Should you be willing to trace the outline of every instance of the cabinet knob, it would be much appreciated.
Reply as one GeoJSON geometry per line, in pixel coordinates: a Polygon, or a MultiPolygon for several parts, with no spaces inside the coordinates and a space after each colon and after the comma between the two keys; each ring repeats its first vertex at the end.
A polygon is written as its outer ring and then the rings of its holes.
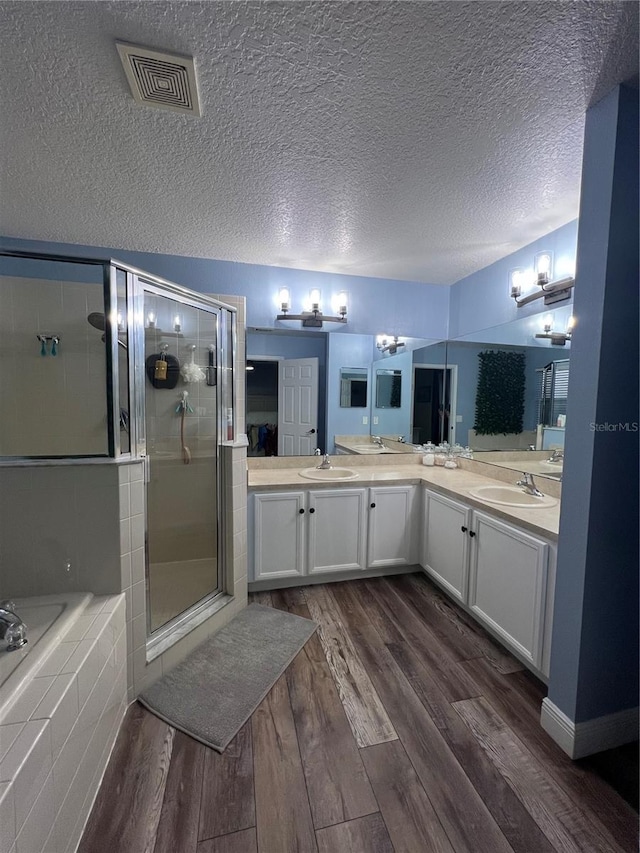
{"type": "Polygon", "coordinates": [[[305,511],[304,508],[300,508],[299,510],[299,514],[304,514],[305,511]]]}
{"type": "Polygon", "coordinates": [[[476,533],[473,531],[469,531],[469,534],[472,538],[476,536],[476,533]]]}
{"type": "Polygon", "coordinates": [[[315,513],[315,508],[311,507],[309,510],[310,515],[311,514],[315,513]]]}
{"type": "Polygon", "coordinates": [[[370,506],[371,508],[375,508],[376,506],[375,502],[371,503],[370,506]]]}
{"type": "Polygon", "coordinates": [[[466,533],[468,529],[465,525],[461,526],[461,532],[466,533]]]}

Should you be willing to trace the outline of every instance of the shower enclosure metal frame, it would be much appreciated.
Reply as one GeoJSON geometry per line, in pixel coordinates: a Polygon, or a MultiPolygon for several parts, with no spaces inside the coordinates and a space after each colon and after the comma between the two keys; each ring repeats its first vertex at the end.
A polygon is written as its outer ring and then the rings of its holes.
{"type": "MultiPolygon", "coordinates": [[[[113,258],[96,258],[15,250],[0,250],[0,257],[102,267],[102,281],[105,322],[104,338],[106,351],[107,453],[24,456],[0,456],[0,466],[25,466],[51,463],[61,466],[84,464],[114,464],[140,460],[148,464],[145,423],[145,328],[143,310],[144,291],[149,290],[187,305],[214,313],[219,317],[218,334],[218,352],[215,366],[218,395],[216,410],[217,427],[216,456],[216,508],[218,571],[218,588],[153,633],[147,632],[147,659],[151,660],[169,647],[179,638],[206,619],[229,599],[226,590],[232,587],[232,571],[226,560],[225,548],[228,520],[222,510],[222,488],[227,474],[222,463],[221,445],[235,436],[235,394],[234,375],[237,347],[237,309],[206,294],[199,293],[113,258]],[[120,409],[123,402],[120,398],[118,315],[118,271],[125,274],[127,354],[129,450],[123,452],[120,431],[120,409]],[[229,423],[228,414],[231,409],[233,420],[229,423]]],[[[149,629],[149,604],[147,599],[147,625],[149,629]]]]}

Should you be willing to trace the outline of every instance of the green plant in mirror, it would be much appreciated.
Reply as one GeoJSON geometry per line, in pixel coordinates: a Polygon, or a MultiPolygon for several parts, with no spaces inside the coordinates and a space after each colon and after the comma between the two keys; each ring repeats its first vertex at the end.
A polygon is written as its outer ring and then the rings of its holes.
{"type": "Polygon", "coordinates": [[[476,400],[474,429],[478,435],[490,435],[520,433],[523,427],[525,379],[525,357],[524,353],[488,350],[479,353],[478,357],[480,362],[476,400]]]}

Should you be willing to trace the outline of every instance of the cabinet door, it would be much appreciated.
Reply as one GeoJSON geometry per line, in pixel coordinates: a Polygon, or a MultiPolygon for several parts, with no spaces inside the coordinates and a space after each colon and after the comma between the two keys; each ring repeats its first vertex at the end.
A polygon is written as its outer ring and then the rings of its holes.
{"type": "Polygon", "coordinates": [[[305,575],[305,492],[272,492],[254,495],[254,580],[305,575]]]}
{"type": "Polygon", "coordinates": [[[340,489],[310,491],[308,504],[309,564],[309,574],[316,574],[352,570],[365,568],[365,539],[366,531],[365,520],[366,489],[340,489]]]}
{"type": "Polygon", "coordinates": [[[475,534],[472,547],[469,590],[469,606],[474,614],[538,669],[541,669],[547,572],[548,544],[482,513],[474,512],[473,527],[475,534]]]}
{"type": "Polygon", "coordinates": [[[417,557],[414,544],[416,539],[416,522],[414,510],[416,490],[416,486],[388,486],[369,488],[368,531],[368,544],[367,563],[368,567],[413,565],[417,557]]]}
{"type": "Polygon", "coordinates": [[[455,598],[463,603],[467,602],[468,581],[470,510],[464,505],[432,492],[425,491],[424,512],[421,564],[427,573],[432,576],[455,598]]]}

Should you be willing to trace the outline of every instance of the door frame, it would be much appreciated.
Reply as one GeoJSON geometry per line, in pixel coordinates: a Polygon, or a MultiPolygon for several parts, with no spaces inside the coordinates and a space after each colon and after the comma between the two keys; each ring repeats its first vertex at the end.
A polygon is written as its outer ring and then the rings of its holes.
{"type": "Polygon", "coordinates": [[[129,326],[133,343],[133,365],[130,369],[134,378],[130,391],[135,429],[132,436],[132,454],[144,462],[145,507],[144,514],[145,540],[144,546],[145,570],[146,657],[149,662],[175,644],[185,633],[203,622],[224,605],[229,598],[228,590],[233,588],[233,567],[229,564],[226,546],[228,520],[223,510],[224,455],[220,452],[227,435],[226,411],[230,408],[235,411],[235,391],[233,377],[236,367],[237,339],[237,309],[205,294],[200,294],[157,277],[144,271],[114,261],[115,266],[127,271],[127,300],[130,317],[129,326]],[[217,585],[215,589],[154,631],[151,630],[151,615],[149,589],[149,518],[146,503],[146,492],[150,475],[150,458],[147,451],[146,432],[146,401],[145,338],[146,318],[144,312],[144,293],[156,295],[217,316],[217,337],[215,375],[218,392],[216,405],[215,480],[216,509],[214,520],[217,531],[217,585]]]}
{"type": "Polygon", "coordinates": [[[411,422],[412,435],[413,433],[415,398],[415,385],[416,369],[422,369],[439,370],[445,373],[450,370],[450,385],[449,394],[450,398],[449,417],[449,426],[448,435],[440,440],[446,440],[452,445],[456,443],[456,405],[457,399],[458,365],[445,364],[415,363],[412,366],[411,422]]]}

